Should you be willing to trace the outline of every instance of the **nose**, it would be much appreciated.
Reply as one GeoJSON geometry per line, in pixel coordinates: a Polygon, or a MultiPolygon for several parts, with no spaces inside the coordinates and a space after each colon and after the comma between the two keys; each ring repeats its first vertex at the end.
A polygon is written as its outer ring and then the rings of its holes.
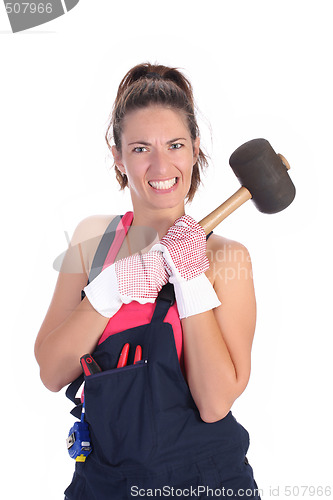
{"type": "Polygon", "coordinates": [[[157,177],[160,177],[167,176],[168,172],[170,169],[170,159],[165,151],[156,148],[150,157],[151,160],[150,171],[152,173],[157,177]]]}

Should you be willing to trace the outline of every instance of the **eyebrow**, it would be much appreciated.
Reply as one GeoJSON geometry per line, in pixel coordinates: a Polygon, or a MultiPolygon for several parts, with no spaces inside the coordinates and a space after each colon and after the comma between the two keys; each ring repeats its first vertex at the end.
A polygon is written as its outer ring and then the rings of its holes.
{"type": "MultiPolygon", "coordinates": [[[[145,141],[139,140],[134,142],[128,143],[128,145],[141,144],[147,146],[151,146],[151,143],[149,143],[145,141]]],[[[166,142],[166,144],[170,144],[180,140],[182,140],[186,141],[188,139],[180,137],[179,138],[175,138],[166,142]]]]}

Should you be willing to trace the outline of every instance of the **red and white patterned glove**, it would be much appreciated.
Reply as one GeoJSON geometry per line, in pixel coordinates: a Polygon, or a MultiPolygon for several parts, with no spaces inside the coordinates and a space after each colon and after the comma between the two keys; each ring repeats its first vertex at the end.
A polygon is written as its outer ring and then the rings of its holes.
{"type": "Polygon", "coordinates": [[[89,301],[97,312],[106,317],[111,317],[119,310],[123,303],[127,304],[133,301],[136,301],[142,304],[155,302],[158,294],[161,289],[168,281],[169,277],[165,269],[163,257],[161,251],[151,251],[144,254],[138,254],[122,259],[107,267],[90,283],[83,289],[89,301]]]}
{"type": "Polygon", "coordinates": [[[205,272],[209,267],[209,262],[206,256],[206,236],[203,228],[190,216],[185,215],[176,220],[174,224],[169,229],[166,235],[161,239],[160,244],[164,249],[160,248],[167,263],[169,268],[169,274],[179,281],[185,280],[189,280],[205,272]]]}
{"type": "Polygon", "coordinates": [[[181,319],[187,317],[215,308],[221,304],[210,282],[204,273],[209,267],[209,262],[206,256],[206,236],[203,228],[190,216],[184,215],[175,221],[166,234],[159,243],[153,246],[152,250],[158,250],[162,252],[165,260],[165,266],[170,276],[169,281],[174,284],[175,293],[179,314],[181,319]]]}

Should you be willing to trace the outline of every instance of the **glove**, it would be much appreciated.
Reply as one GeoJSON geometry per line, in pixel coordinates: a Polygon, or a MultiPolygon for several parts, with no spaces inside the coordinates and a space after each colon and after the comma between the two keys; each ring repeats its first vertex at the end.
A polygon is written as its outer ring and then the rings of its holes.
{"type": "Polygon", "coordinates": [[[186,215],[177,219],[160,242],[153,246],[152,250],[157,251],[161,251],[165,260],[165,266],[170,277],[169,281],[174,284],[175,293],[179,314],[181,319],[187,317],[215,308],[221,304],[210,282],[204,273],[209,267],[209,262],[206,256],[206,237],[203,228],[192,218],[186,215]]]}
{"type": "Polygon", "coordinates": [[[168,282],[169,276],[165,269],[163,257],[161,251],[150,251],[145,254],[138,254],[122,259],[107,267],[90,283],[83,289],[89,301],[97,312],[106,317],[112,317],[120,308],[124,304],[136,301],[142,304],[154,302],[163,285],[168,282]]]}

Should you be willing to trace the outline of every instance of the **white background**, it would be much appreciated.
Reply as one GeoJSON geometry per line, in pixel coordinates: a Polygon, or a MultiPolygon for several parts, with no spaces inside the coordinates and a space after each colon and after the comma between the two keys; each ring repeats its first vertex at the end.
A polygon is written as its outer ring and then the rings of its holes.
{"type": "Polygon", "coordinates": [[[146,61],[181,67],[194,85],[203,143],[212,160],[203,187],[187,211],[199,220],[240,187],[227,162],[235,147],[252,138],[266,137],[276,151],[284,154],[291,164],[290,174],[298,192],[294,203],[280,214],[262,215],[250,201],[227,219],[215,232],[245,243],[252,256],[258,308],[258,321],[253,350],[252,376],[247,389],[233,407],[234,416],[250,431],[251,441],[248,457],[265,500],[277,496],[286,499],[285,486],[295,487],[292,498],[314,498],[301,487],[332,487],[332,452],[331,297],[332,269],[331,262],[332,106],[332,10],[330,1],[265,0],[207,1],[190,0],[146,1],[81,0],[73,10],[55,21],[26,32],[12,34],[4,7],[0,5],[1,78],[0,82],[1,246],[1,315],[2,363],[1,404],[2,498],[59,500],[71,479],[74,463],[67,454],[65,439],[74,419],[68,414],[72,406],[62,392],[55,394],[46,390],[39,379],[39,371],[33,355],[34,341],[49,304],[57,277],[52,261],[66,248],[65,232],[71,235],[77,223],[87,215],[121,213],[131,208],[128,195],[119,194],[104,139],[106,124],[120,79],[131,66],[146,61]]]}

